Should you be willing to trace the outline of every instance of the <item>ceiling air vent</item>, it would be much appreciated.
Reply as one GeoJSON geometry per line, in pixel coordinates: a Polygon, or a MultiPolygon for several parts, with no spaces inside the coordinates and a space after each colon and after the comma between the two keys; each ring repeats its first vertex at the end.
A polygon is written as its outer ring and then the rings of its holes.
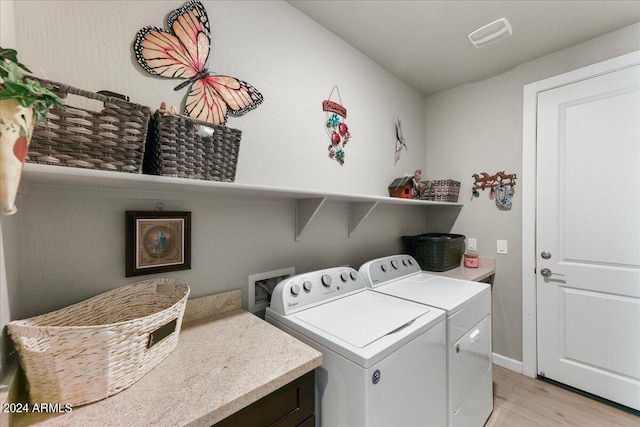
{"type": "Polygon", "coordinates": [[[481,48],[499,40],[507,37],[512,34],[512,28],[507,18],[501,18],[484,26],[474,31],[468,35],[468,37],[472,44],[477,48],[481,48]]]}

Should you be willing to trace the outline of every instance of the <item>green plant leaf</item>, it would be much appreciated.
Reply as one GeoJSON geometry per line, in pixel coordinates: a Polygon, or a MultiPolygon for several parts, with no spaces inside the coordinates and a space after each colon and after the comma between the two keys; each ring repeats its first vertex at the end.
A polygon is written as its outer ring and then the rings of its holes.
{"type": "Polygon", "coordinates": [[[4,62],[8,61],[9,62],[14,63],[20,68],[27,72],[31,73],[31,71],[17,60],[17,51],[16,51],[12,49],[8,49],[0,48],[0,60],[1,58],[3,63],[4,62]]]}
{"type": "Polygon", "coordinates": [[[54,93],[41,85],[39,81],[25,77],[23,71],[31,72],[28,68],[19,62],[17,58],[17,52],[12,49],[5,49],[0,47],[0,76],[3,80],[0,84],[0,99],[16,99],[23,107],[34,107],[37,122],[46,120],[47,110],[52,106],[56,106],[60,108],[66,108],[59,100],[58,96],[54,93]]]}

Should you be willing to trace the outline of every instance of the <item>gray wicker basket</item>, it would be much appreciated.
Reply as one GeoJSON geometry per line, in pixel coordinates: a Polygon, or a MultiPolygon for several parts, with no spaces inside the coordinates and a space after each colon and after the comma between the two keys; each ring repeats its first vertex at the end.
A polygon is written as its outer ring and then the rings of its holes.
{"type": "Polygon", "coordinates": [[[237,129],[213,125],[180,115],[171,114],[167,115],[156,111],[151,120],[148,133],[143,166],[143,173],[148,174],[208,180],[234,182],[242,132],[237,129]],[[213,129],[213,136],[204,136],[201,132],[201,125],[213,129]]]}
{"type": "Polygon", "coordinates": [[[65,84],[31,77],[63,99],[70,94],[103,102],[104,108],[100,112],[69,106],[65,109],[54,107],[48,111],[46,122],[37,122],[27,155],[26,162],[136,173],[141,173],[147,129],[151,111],[148,107],[72,87],[65,84]]]}
{"type": "Polygon", "coordinates": [[[461,183],[450,179],[445,180],[437,180],[423,181],[426,185],[426,191],[423,193],[422,198],[424,200],[444,202],[451,202],[456,203],[458,199],[461,183]]]}

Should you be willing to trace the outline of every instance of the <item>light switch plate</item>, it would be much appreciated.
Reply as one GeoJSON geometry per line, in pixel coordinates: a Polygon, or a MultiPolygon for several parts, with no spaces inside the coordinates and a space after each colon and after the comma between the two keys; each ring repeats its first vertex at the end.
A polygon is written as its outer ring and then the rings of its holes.
{"type": "Polygon", "coordinates": [[[507,241],[505,240],[497,240],[497,253],[500,254],[508,254],[508,248],[507,241]]]}
{"type": "Polygon", "coordinates": [[[477,242],[475,238],[467,238],[467,249],[471,251],[476,251],[477,249],[477,242]]]}

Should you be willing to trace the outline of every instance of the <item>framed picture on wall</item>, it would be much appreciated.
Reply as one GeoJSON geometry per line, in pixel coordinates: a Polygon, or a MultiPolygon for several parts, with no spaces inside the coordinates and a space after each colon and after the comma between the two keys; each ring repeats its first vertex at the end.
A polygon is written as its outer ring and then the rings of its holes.
{"type": "Polygon", "coordinates": [[[191,269],[191,212],[149,211],[126,211],[126,252],[125,273],[126,277],[187,269],[191,269]]]}

